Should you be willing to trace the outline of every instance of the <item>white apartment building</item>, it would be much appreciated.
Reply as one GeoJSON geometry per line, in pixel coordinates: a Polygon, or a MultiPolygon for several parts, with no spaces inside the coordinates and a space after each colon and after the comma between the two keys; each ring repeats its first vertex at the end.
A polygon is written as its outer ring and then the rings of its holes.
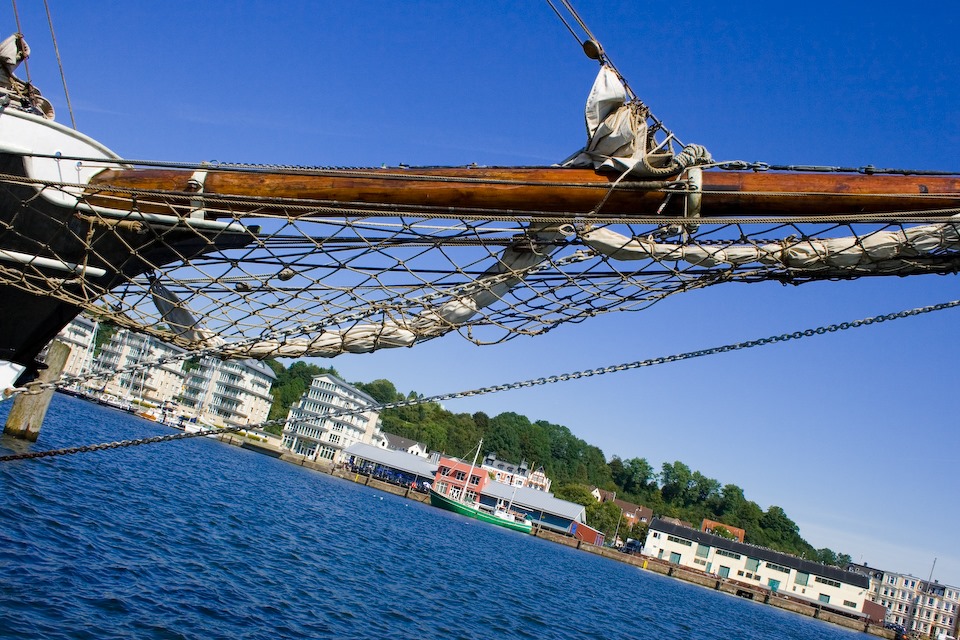
{"type": "Polygon", "coordinates": [[[93,353],[95,334],[99,323],[84,316],[80,315],[63,328],[57,336],[58,340],[70,347],[71,351],[63,370],[63,375],[80,375],[91,370],[93,366],[93,353]]]}
{"type": "MultiPolygon", "coordinates": [[[[141,370],[122,373],[110,378],[100,387],[103,392],[143,403],[158,405],[172,401],[180,394],[184,383],[183,360],[176,360],[169,363],[151,366],[141,370]]],[[[95,368],[100,371],[113,371],[172,356],[180,356],[185,352],[182,348],[162,342],[157,338],[119,328],[95,359],[95,368]]]]}
{"type": "Polygon", "coordinates": [[[902,625],[907,631],[934,638],[956,636],[960,622],[958,611],[960,604],[960,587],[941,584],[937,581],[926,581],[911,575],[881,570],[860,565],[852,565],[852,569],[870,576],[870,586],[869,599],[887,609],[886,621],[902,625]]]}
{"type": "Polygon", "coordinates": [[[654,518],[650,525],[642,553],[679,565],[759,587],[841,611],[861,614],[869,594],[870,579],[865,575],[805,560],[791,555],[709,534],[654,518]]]}
{"type": "Polygon", "coordinates": [[[314,377],[309,388],[289,411],[283,434],[283,447],[310,458],[341,462],[342,450],[353,444],[360,443],[379,446],[383,438],[379,423],[379,413],[365,408],[378,404],[370,397],[332,374],[324,373],[314,377]],[[349,415],[330,415],[341,411],[357,412],[349,415]]]}
{"type": "Polygon", "coordinates": [[[179,402],[186,412],[218,426],[235,426],[256,425],[266,420],[273,400],[270,390],[276,377],[272,369],[264,363],[256,360],[221,360],[210,357],[205,357],[196,362],[188,360],[185,364],[185,380],[179,402]]]}

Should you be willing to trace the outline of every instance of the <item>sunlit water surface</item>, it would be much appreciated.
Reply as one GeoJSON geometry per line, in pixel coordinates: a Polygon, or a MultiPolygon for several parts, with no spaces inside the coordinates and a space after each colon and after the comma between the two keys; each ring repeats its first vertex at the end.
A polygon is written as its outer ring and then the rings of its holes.
{"type": "MultiPolygon", "coordinates": [[[[0,638],[657,638],[838,640],[870,636],[642,571],[630,566],[478,522],[208,439],[197,439],[54,458],[0,464],[0,638]]],[[[56,394],[38,443],[27,445],[3,437],[0,452],[48,449],[173,433],[169,429],[109,408],[56,394]]],[[[4,420],[9,402],[0,411],[4,420]]]]}

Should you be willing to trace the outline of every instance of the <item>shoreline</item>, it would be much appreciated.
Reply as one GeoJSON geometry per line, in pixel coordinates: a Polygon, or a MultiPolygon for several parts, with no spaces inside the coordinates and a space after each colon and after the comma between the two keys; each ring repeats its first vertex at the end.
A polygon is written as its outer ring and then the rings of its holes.
{"type": "MultiPolygon", "coordinates": [[[[894,640],[897,634],[880,623],[873,623],[838,614],[809,602],[729,579],[724,579],[698,572],[651,557],[640,554],[626,554],[614,549],[585,544],[580,540],[534,526],[530,535],[552,542],[679,580],[695,585],[772,606],[782,610],[813,618],[852,630],[894,640]]],[[[369,475],[364,475],[340,468],[331,463],[308,460],[305,456],[291,453],[261,442],[254,442],[244,437],[233,434],[222,434],[216,438],[224,443],[276,458],[282,461],[363,485],[401,497],[429,504],[429,495],[379,480],[369,475]]]]}

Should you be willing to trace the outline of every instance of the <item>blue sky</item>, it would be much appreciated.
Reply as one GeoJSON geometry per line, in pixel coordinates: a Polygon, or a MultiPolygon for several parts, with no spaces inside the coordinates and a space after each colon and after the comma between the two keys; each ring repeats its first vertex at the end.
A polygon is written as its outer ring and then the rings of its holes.
{"type": "MultiPolygon", "coordinates": [[[[585,143],[581,110],[597,69],[546,5],[538,2],[157,2],[50,3],[79,129],[129,158],[361,166],[388,164],[546,164],[562,160],[585,143]]],[[[936,557],[935,579],[960,586],[960,557],[953,542],[959,527],[955,368],[960,352],[955,333],[960,311],[947,311],[884,325],[649,369],[447,403],[452,412],[513,411],[564,425],[611,456],[645,457],[656,467],[676,459],[724,483],[736,483],[760,506],[780,505],[797,522],[805,539],[883,568],[926,577],[936,557]]],[[[716,158],[788,163],[960,170],[960,47],[956,38],[960,5],[943,1],[913,12],[871,3],[642,3],[578,1],[579,10],[637,93],[683,141],[705,144],[716,158]]],[[[671,354],[792,331],[960,298],[957,277],[927,276],[785,287],[777,284],[727,285],[671,298],[644,312],[609,315],[534,338],[481,349],[454,335],[407,350],[338,358],[330,362],[349,380],[392,379],[400,389],[431,395],[671,354]]],[[[31,78],[55,104],[60,122],[69,122],[41,3],[21,3],[21,23],[33,50],[31,78]]],[[[3,8],[10,32],[14,31],[11,9],[3,8]]]]}

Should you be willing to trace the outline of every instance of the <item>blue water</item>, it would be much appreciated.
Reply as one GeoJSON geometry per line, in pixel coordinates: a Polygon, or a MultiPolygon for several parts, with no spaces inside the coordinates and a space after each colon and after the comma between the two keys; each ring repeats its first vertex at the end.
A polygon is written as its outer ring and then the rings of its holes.
{"type": "MultiPolygon", "coordinates": [[[[208,439],[204,438],[48,459],[0,463],[0,638],[659,638],[840,640],[869,636],[646,572],[620,563],[491,526],[208,439]]],[[[0,439],[0,452],[72,446],[171,433],[167,428],[77,399],[56,395],[37,444],[0,439]]]]}

